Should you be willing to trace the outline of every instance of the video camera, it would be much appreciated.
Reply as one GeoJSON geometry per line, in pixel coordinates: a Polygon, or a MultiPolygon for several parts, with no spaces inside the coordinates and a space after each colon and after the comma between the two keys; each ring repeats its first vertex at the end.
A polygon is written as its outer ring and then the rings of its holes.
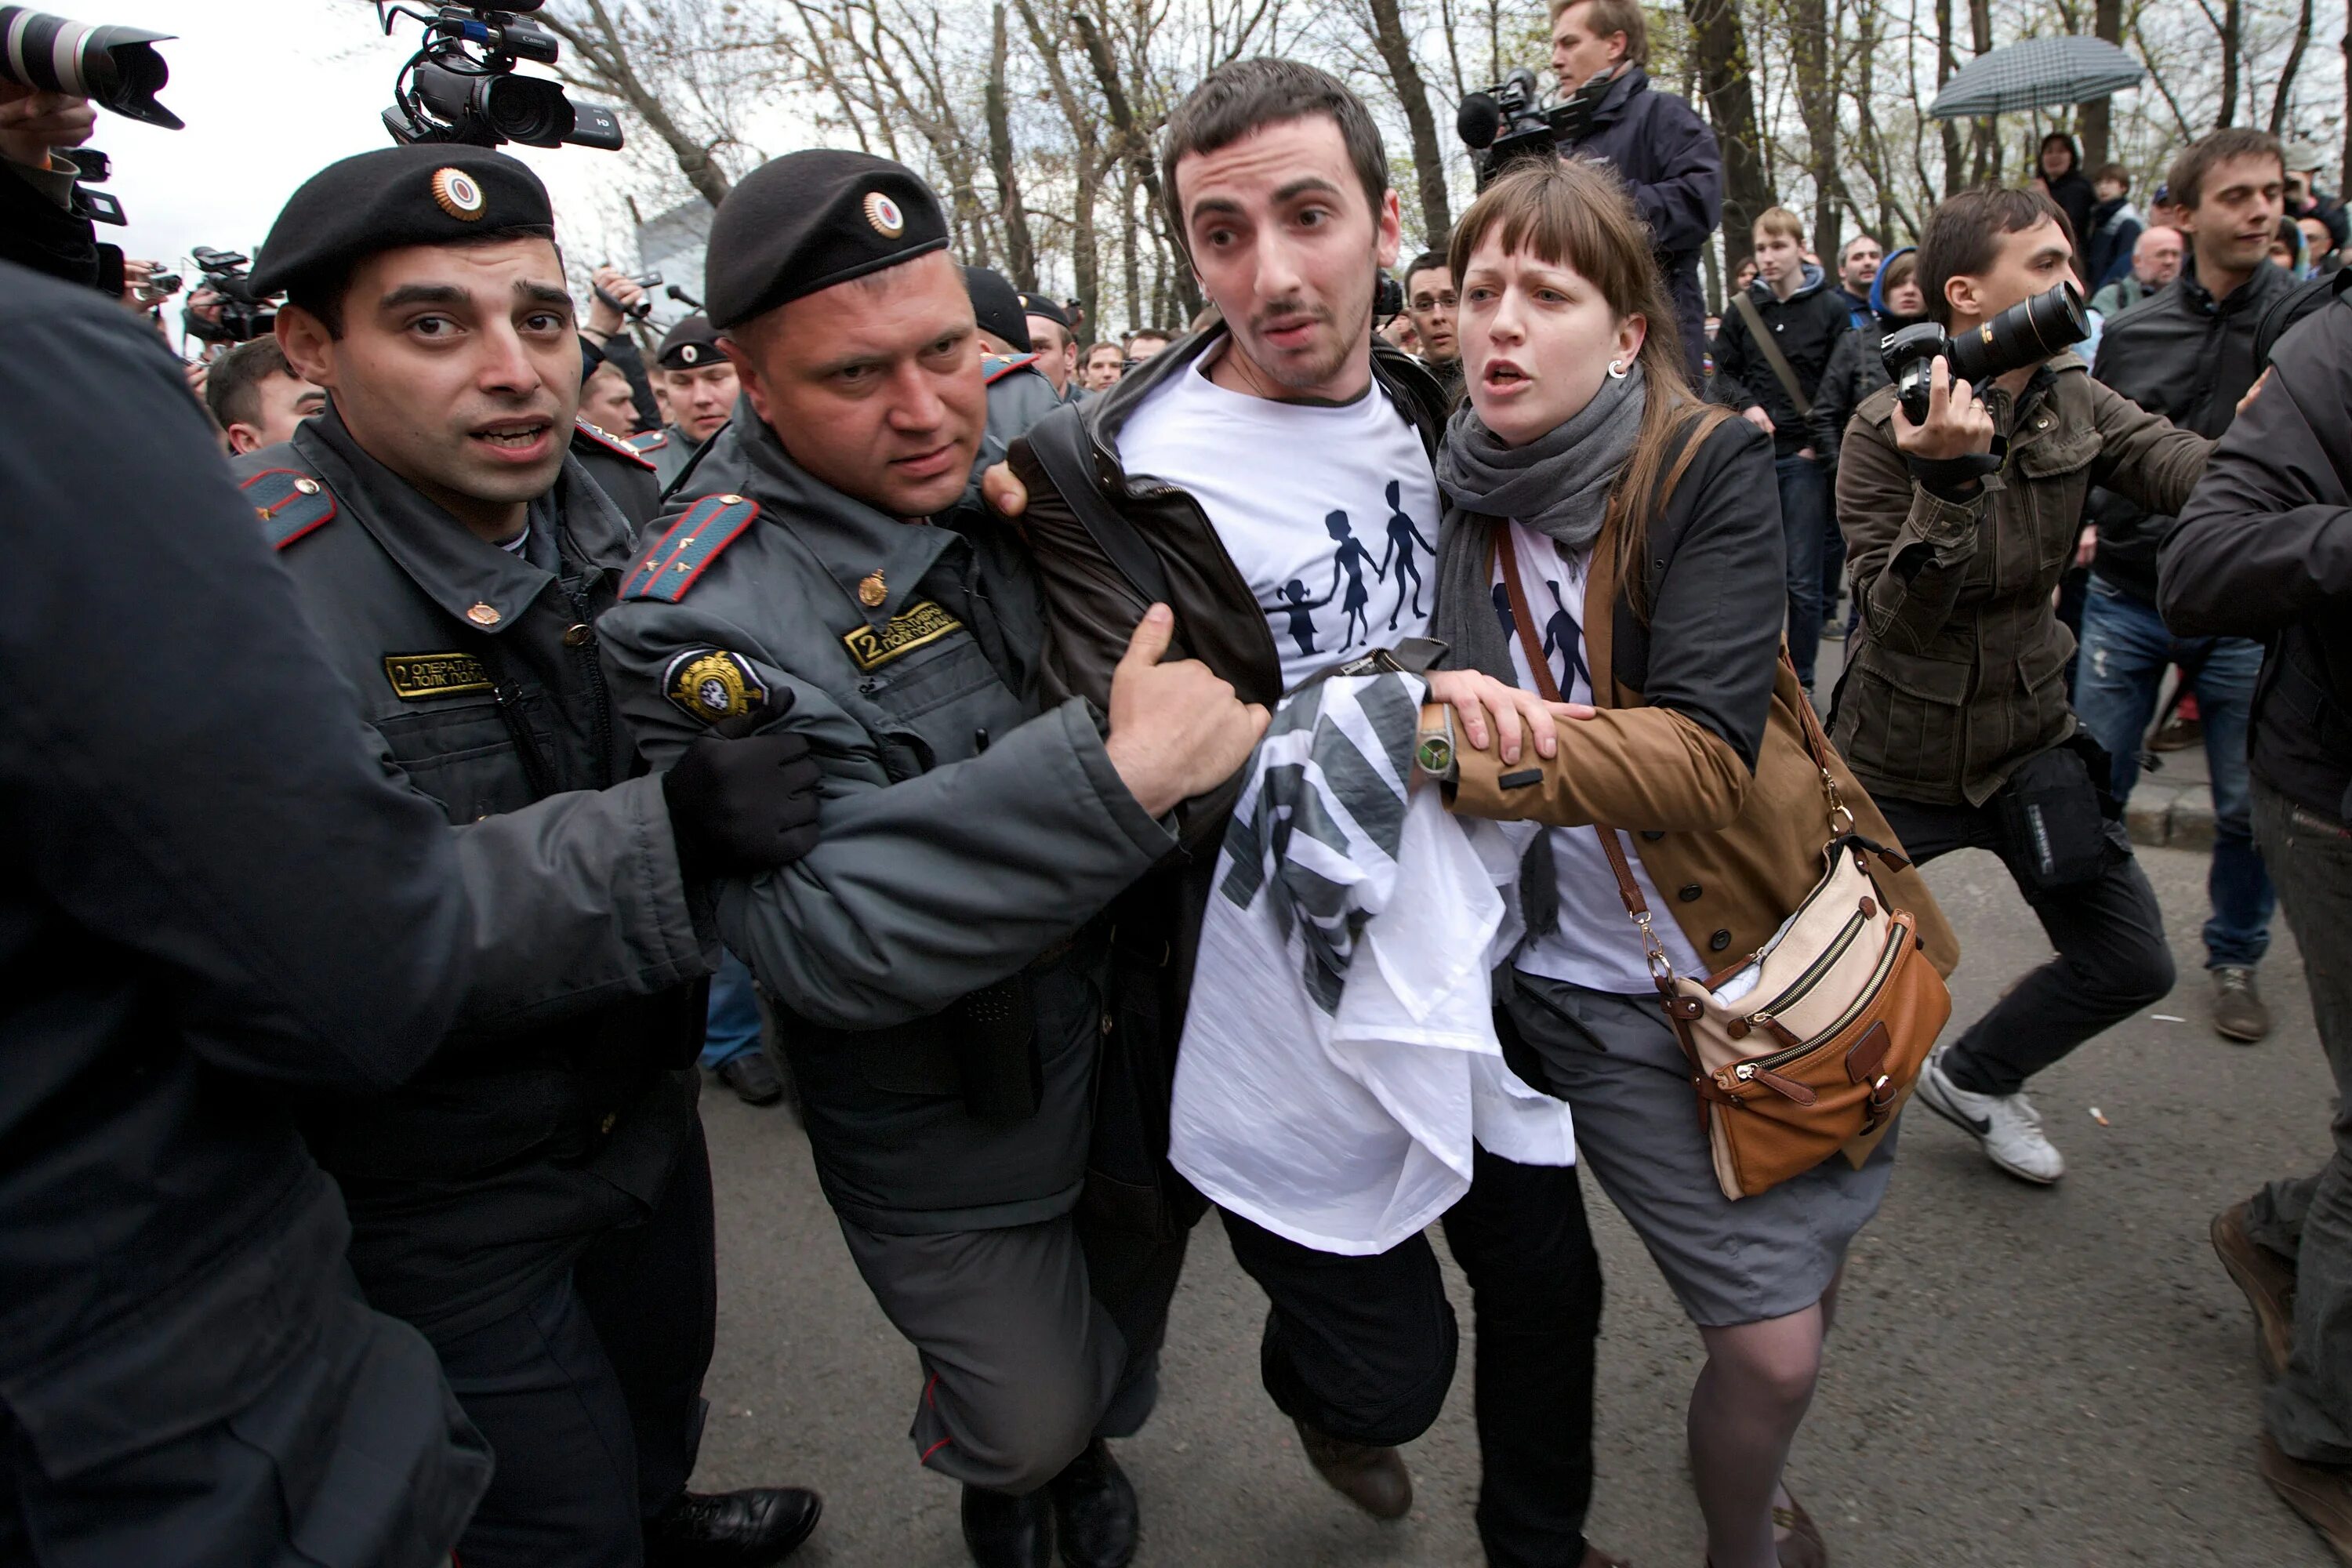
{"type": "Polygon", "coordinates": [[[218,297],[217,308],[208,315],[201,312],[194,296],[183,305],[183,321],[187,333],[207,342],[232,345],[272,333],[278,309],[278,296],[255,294],[248,276],[249,258],[244,254],[199,246],[191,248],[190,256],[204,275],[200,289],[208,289],[218,297]]]}
{"type": "Polygon", "coordinates": [[[1603,73],[1557,103],[1545,107],[1535,71],[1524,67],[1516,68],[1495,87],[1465,96],[1457,109],[1456,134],[1473,151],[1477,187],[1483,190],[1494,178],[1522,159],[1559,157],[1562,142],[1579,139],[1590,124],[1591,113],[1614,80],[1613,74],[1603,73]]]}
{"type": "Polygon", "coordinates": [[[1952,379],[1965,379],[1978,389],[2006,373],[2042,362],[2089,336],[2089,325],[2081,294],[2072,282],[2063,282],[2046,292],[2022,300],[1964,334],[1952,338],[1932,321],[1906,326],[1883,339],[1880,350],[1885,369],[1896,386],[1900,405],[1914,426],[1926,422],[1932,389],[1932,362],[1938,354],[1946,358],[1952,379]]]}
{"type": "Polygon", "coordinates": [[[502,8],[446,4],[432,15],[411,9],[394,0],[376,0],[379,17],[387,36],[400,16],[425,23],[423,45],[403,68],[395,82],[394,103],[383,113],[383,123],[397,143],[463,143],[488,148],[512,142],[548,148],[568,143],[616,151],[624,144],[621,129],[612,109],[572,100],[558,81],[514,73],[522,59],[551,66],[560,56],[557,37],[522,15],[539,9],[543,0],[507,0],[502,8]]]}

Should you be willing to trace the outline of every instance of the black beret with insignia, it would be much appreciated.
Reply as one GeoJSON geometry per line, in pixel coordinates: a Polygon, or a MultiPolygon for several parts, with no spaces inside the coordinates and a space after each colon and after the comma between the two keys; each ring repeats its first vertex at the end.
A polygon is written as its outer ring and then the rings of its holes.
{"type": "Polygon", "coordinates": [[[769,162],[733,185],[712,221],[707,249],[705,298],[709,318],[722,330],[827,288],[948,247],[946,218],[935,195],[919,176],[898,163],[857,152],[817,149],[793,153],[769,162]]]}
{"type": "Polygon", "coordinates": [[[658,367],[667,370],[698,369],[724,360],[719,348],[717,332],[707,316],[698,313],[687,316],[669,330],[661,342],[656,356],[658,367]]]}
{"type": "Polygon", "coordinates": [[[251,270],[251,287],[262,293],[278,292],[306,275],[338,272],[375,253],[409,246],[462,243],[520,226],[552,230],[553,215],[547,191],[529,167],[509,156],[484,149],[451,144],[417,144],[385,148],[342,159],[319,172],[296,190],[274,224],[251,270]]]}
{"type": "Polygon", "coordinates": [[[1020,296],[1006,279],[991,268],[969,264],[963,269],[978,327],[1005,342],[1018,353],[1029,353],[1034,348],[1020,296]]]}
{"type": "Polygon", "coordinates": [[[1040,293],[1024,291],[1018,297],[1024,314],[1038,316],[1056,323],[1066,332],[1073,328],[1065,306],[1049,296],[1040,293]]]}

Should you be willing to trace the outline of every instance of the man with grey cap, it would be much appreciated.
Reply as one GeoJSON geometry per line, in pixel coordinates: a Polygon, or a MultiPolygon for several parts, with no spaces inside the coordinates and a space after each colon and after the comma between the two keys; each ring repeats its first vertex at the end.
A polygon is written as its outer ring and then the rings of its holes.
{"type": "Polygon", "coordinates": [[[775,159],[735,185],[711,225],[705,299],[744,391],[737,416],[704,453],[598,627],[618,703],[657,764],[680,757],[716,723],[803,736],[824,771],[819,844],[795,866],[725,879],[718,905],[721,932],[776,1002],[819,1178],[859,1271],[921,1363],[911,1437],[920,1462],[963,1483],[962,1531],[984,1568],[1045,1568],[1055,1549],[1076,1568],[1116,1568],[1132,1556],[1138,1530],[1134,1493],[1103,1442],[1137,1430],[1156,1397],[1156,1359],[1183,1239],[1110,1226],[1080,1197],[1089,1173],[1093,1090],[1106,1050],[1106,906],[1177,844],[1164,819],[1175,804],[1235,772],[1266,721],[1196,661],[1160,663],[1172,623],[1160,606],[1139,626],[1102,711],[1045,692],[1042,596],[1023,548],[1004,525],[962,502],[988,401],[973,307],[936,197],[911,171],[866,153],[818,150],[775,159]]]}
{"type": "Polygon", "coordinates": [[[691,464],[693,458],[732,415],[739,391],[736,371],[719,346],[717,332],[707,315],[696,311],[670,328],[658,347],[652,374],[671,417],[660,430],[632,439],[630,446],[654,464],[658,482],[666,493],[691,464]]]}
{"type": "Polygon", "coordinates": [[[404,145],[331,163],[291,196],[257,256],[255,286],[288,293],[275,327],[289,364],[329,396],[287,443],[238,458],[236,473],[349,700],[375,734],[383,771],[442,808],[481,897],[476,989],[495,992],[410,1086],[375,1100],[311,1099],[297,1110],[313,1156],[341,1184],[352,1224],[349,1262],[372,1303],[422,1331],[496,1459],[491,1483],[457,1549],[468,1568],[771,1563],[791,1552],[816,1522],[814,1494],[782,1488],[704,1497],[688,1494],[716,1320],[711,1193],[688,1070],[700,1038],[702,984],[719,951],[706,888],[717,875],[782,865],[814,839],[815,770],[797,737],[712,738],[663,777],[650,774],[613,708],[590,629],[630,562],[636,536],[571,451],[582,357],[546,191],[519,161],[472,147],[404,145]]]}

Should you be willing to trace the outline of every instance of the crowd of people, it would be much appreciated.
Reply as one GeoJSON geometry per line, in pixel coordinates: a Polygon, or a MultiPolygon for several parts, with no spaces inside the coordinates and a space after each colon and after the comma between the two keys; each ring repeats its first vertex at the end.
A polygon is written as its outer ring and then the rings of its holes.
{"type": "MultiPolygon", "coordinates": [[[[699,310],[641,338],[643,284],[606,266],[575,301],[547,191],[520,161],[467,144],[402,145],[333,162],[291,194],[252,264],[268,329],[182,365],[151,327],[152,272],[100,248],[56,155],[89,135],[88,103],[0,84],[0,477],[20,554],[0,609],[0,778],[22,825],[0,938],[0,1563],[759,1565],[788,1558],[823,1511],[805,1488],[693,1492],[719,1268],[699,1074],[758,1106],[793,1096],[851,1263],[908,1347],[911,1457],[960,1486],[962,1537],[981,1568],[1120,1568],[1144,1528],[1114,1446],[1149,1420],[1189,1236],[1211,1210],[1266,1303],[1261,1377],[1313,1470],[1349,1507],[1398,1520],[1461,1351],[1432,1231],[1470,1282],[1480,1543],[1497,1568],[1610,1568],[1587,1533],[1601,1275],[1585,1217],[1587,1173],[1638,1235],[1703,1346],[1686,1425],[1709,1568],[1821,1568],[1832,1552],[1789,1476],[1854,1238],[1885,1198],[1912,1095],[2026,1184],[2065,1174],[2031,1080],[2175,987],[2162,911],[2120,820],[2155,731],[2192,712],[2214,783],[2207,962],[2213,1029],[2249,1045],[2273,1027],[2256,978],[2283,902],[2338,1086],[2352,1082],[2352,984],[2334,946],[2352,911],[2351,306],[2338,300],[2346,219],[2303,153],[2234,128],[2181,148],[2147,205],[2053,133],[2031,185],[1955,193],[1909,238],[1853,235],[1825,262],[1790,210],[1761,212],[1720,318],[1706,315],[1701,258],[1720,219],[1720,156],[1702,117],[1648,81],[1644,12],[1630,0],[1554,6],[1558,86],[1588,108],[1559,153],[1494,170],[1454,231],[1410,259],[1378,123],[1338,79],[1284,58],[1220,66],[1168,118],[1159,182],[1209,309],[1182,330],[1104,337],[1075,304],[957,261],[940,198],[909,168],[861,152],[803,149],[748,172],[714,214],[699,310]],[[1945,1038],[1958,940],[1916,868],[1964,847],[2000,858],[2053,952],[1945,1038]],[[1969,383],[1942,353],[1899,387],[1880,346],[1923,322],[1957,341],[2067,285],[2088,302],[2084,343],[1969,383]]],[[[2335,1156],[2212,1220],[2263,1346],[2263,1478],[2352,1563],[2352,1112],[2337,1111],[2335,1156]]]]}

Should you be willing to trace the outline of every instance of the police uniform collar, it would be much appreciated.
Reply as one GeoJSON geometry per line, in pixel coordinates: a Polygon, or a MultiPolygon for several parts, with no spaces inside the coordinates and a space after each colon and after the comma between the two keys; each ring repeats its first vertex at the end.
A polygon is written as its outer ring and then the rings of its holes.
{"type": "Polygon", "coordinates": [[[949,528],[899,521],[813,478],[790,457],[774,433],[742,399],[733,417],[713,438],[693,473],[692,496],[736,489],[761,503],[760,523],[784,527],[839,585],[846,603],[877,629],[921,596],[917,590],[921,578],[961,536],[949,528]],[[879,575],[881,593],[872,595],[867,580],[879,575]]]}
{"type": "MultiPolygon", "coordinates": [[[[298,427],[291,443],[296,453],[321,477],[383,549],[437,606],[460,623],[495,635],[520,622],[532,602],[555,578],[523,557],[477,537],[452,515],[367,454],[341,423],[331,402],[328,408],[298,427]]],[[[565,504],[554,508],[560,546],[596,568],[618,570],[631,551],[625,522],[575,460],[567,455],[559,490],[565,504]]]]}

